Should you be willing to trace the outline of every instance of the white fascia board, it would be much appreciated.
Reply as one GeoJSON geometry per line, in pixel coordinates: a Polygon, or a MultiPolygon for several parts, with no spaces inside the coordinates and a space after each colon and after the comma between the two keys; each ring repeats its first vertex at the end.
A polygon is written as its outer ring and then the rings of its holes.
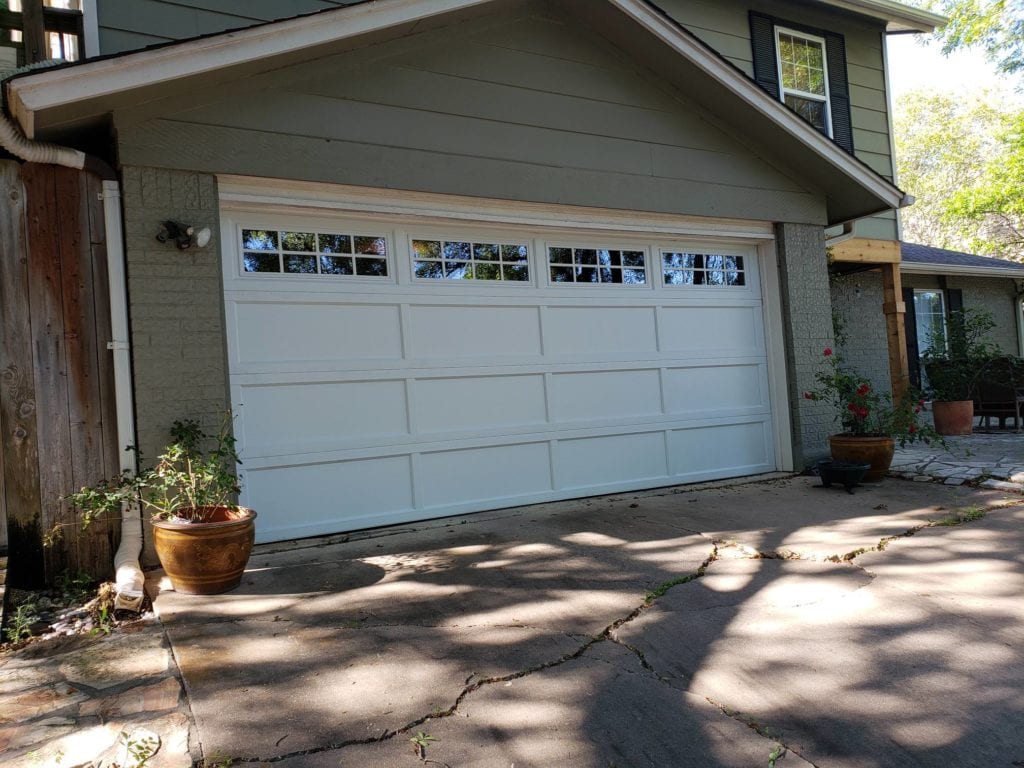
{"type": "Polygon", "coordinates": [[[1004,267],[989,267],[933,264],[901,261],[900,266],[900,271],[909,274],[935,274],[958,275],[982,277],[1004,277],[1013,278],[1024,281],[1024,268],[1004,267]]]}
{"type": "Polygon", "coordinates": [[[892,208],[899,208],[906,204],[903,192],[854,158],[828,138],[761,88],[756,83],[719,56],[682,31],[671,21],[642,0],[607,0],[711,77],[719,81],[739,96],[751,107],[758,110],[800,140],[811,151],[815,152],[892,208]]]}
{"type": "Polygon", "coordinates": [[[944,26],[949,21],[946,17],[890,0],[819,0],[822,4],[851,11],[882,20],[887,21],[887,32],[896,34],[903,33],[931,33],[938,27],[944,26]]]}
{"type": "Polygon", "coordinates": [[[309,47],[330,43],[480,5],[493,0],[380,0],[226,33],[64,68],[60,68],[14,79],[6,83],[9,109],[28,138],[34,138],[34,112],[242,64],[309,47]]]}

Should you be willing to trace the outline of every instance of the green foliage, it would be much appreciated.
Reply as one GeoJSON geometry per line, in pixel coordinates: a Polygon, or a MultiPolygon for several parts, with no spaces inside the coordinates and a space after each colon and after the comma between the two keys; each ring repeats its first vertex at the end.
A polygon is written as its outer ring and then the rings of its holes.
{"type": "Polygon", "coordinates": [[[937,31],[935,36],[943,44],[943,52],[947,54],[960,49],[975,48],[981,49],[989,60],[1006,74],[1024,74],[1024,15],[1019,0],[926,0],[922,6],[948,17],[949,22],[937,31]]]}
{"type": "MultiPolygon", "coordinates": [[[[155,466],[133,477],[126,474],[81,490],[66,497],[78,513],[83,529],[98,519],[119,515],[123,504],[139,502],[150,511],[155,519],[199,519],[195,509],[203,507],[236,507],[234,500],[240,489],[235,470],[239,462],[235,439],[231,433],[231,418],[229,413],[217,434],[213,435],[204,432],[196,420],[175,421],[170,431],[172,441],[158,458],[155,466]]],[[[50,542],[60,536],[58,531],[47,535],[50,542]]]]}
{"type": "Polygon", "coordinates": [[[829,347],[822,352],[826,364],[816,373],[817,389],[803,393],[804,399],[828,403],[836,409],[836,420],[840,422],[845,433],[852,435],[892,437],[902,446],[908,443],[941,441],[941,437],[928,425],[921,422],[919,418],[923,404],[917,393],[909,393],[901,402],[894,404],[890,395],[876,391],[871,382],[843,362],[843,358],[829,347]]]}
{"type": "Polygon", "coordinates": [[[896,103],[894,131],[900,186],[918,198],[916,204],[902,210],[904,240],[951,249],[1024,261],[1024,187],[1024,110],[1007,108],[1005,97],[990,90],[970,96],[920,92],[907,93],[896,103]]]}
{"type": "Polygon", "coordinates": [[[988,310],[970,308],[950,314],[945,332],[941,329],[925,342],[929,345],[920,358],[927,374],[928,394],[932,399],[940,401],[959,401],[971,399],[975,385],[986,372],[993,360],[1001,354],[1001,349],[986,340],[987,334],[997,325],[988,310]]]}
{"type": "Polygon", "coordinates": [[[415,736],[409,739],[413,746],[414,751],[421,760],[425,759],[427,746],[432,742],[438,741],[438,739],[422,731],[417,731],[415,736]]]}
{"type": "Polygon", "coordinates": [[[40,620],[36,612],[37,606],[31,601],[20,603],[6,621],[5,634],[8,642],[15,643],[32,635],[32,626],[40,620]]]}

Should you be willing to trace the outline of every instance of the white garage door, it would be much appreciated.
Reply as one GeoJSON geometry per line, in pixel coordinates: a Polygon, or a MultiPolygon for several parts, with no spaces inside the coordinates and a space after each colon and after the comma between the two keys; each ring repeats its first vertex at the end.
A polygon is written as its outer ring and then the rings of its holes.
{"type": "Polygon", "coordinates": [[[758,262],[754,248],[656,238],[386,218],[312,217],[255,212],[230,214],[224,221],[226,308],[232,399],[242,457],[243,503],[258,510],[258,541],[272,541],[549,500],[751,474],[776,469],[758,262]]]}

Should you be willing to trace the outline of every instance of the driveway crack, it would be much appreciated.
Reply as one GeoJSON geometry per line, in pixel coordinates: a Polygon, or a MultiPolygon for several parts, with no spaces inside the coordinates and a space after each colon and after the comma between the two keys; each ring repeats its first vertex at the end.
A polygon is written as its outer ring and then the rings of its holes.
{"type": "Polygon", "coordinates": [[[731,708],[709,697],[704,696],[705,700],[724,715],[745,725],[762,737],[776,744],[784,750],[780,757],[784,756],[785,752],[791,752],[814,768],[821,768],[784,740],[780,734],[774,733],[765,725],[752,717],[731,708]]]}

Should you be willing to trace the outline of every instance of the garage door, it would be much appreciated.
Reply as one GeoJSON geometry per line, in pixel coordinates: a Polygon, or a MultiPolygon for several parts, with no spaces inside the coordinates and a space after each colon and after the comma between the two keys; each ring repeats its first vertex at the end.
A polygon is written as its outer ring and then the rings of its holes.
{"type": "Polygon", "coordinates": [[[754,248],[667,238],[397,218],[281,215],[265,211],[231,214],[224,222],[226,309],[232,398],[242,459],[243,503],[258,510],[258,541],[273,541],[522,504],[751,474],[776,469],[758,262],[754,248]]]}

